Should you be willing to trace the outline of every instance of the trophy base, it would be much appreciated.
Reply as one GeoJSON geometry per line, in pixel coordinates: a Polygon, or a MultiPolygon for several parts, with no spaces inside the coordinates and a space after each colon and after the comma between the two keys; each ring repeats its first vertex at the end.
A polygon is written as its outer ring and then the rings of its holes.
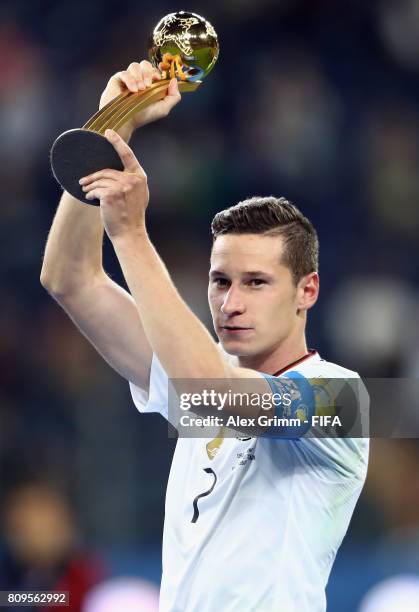
{"type": "Polygon", "coordinates": [[[78,179],[105,168],[109,168],[122,171],[123,165],[117,153],[111,143],[103,136],[93,131],[81,128],[68,130],[60,135],[53,144],[51,151],[51,167],[55,178],[64,189],[78,200],[84,203],[99,206],[99,199],[87,200],[78,179]]]}
{"type": "MultiPolygon", "coordinates": [[[[103,135],[108,127],[117,131],[128,121],[140,111],[165,97],[170,81],[165,79],[156,82],[144,91],[134,93],[127,90],[122,92],[92,116],[82,128],[69,130],[60,135],[55,141],[51,150],[50,158],[53,175],[61,186],[73,196],[82,202],[88,204],[99,205],[99,200],[86,200],[85,195],[79,184],[79,179],[92,173],[107,168],[123,171],[123,165],[113,146],[103,135]]],[[[179,88],[181,92],[193,92],[200,86],[201,82],[179,81],[179,88]]]]}

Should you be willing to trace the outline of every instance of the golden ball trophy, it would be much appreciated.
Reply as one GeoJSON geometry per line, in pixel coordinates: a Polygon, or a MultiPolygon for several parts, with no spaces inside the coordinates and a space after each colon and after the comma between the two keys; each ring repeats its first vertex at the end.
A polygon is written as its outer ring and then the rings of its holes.
{"type": "Polygon", "coordinates": [[[54,176],[60,185],[77,199],[88,204],[99,205],[99,201],[87,201],[78,181],[81,177],[106,168],[123,170],[121,160],[111,144],[104,136],[106,129],[118,130],[138,112],[155,102],[164,98],[171,79],[177,77],[180,92],[188,92],[195,91],[216,63],[219,52],[218,36],[211,24],[201,16],[188,12],[181,11],[164,16],[155,27],[150,38],[149,49],[149,61],[162,71],[162,79],[154,83],[143,91],[134,93],[128,90],[124,91],[91,117],[82,128],[72,129],[65,132],[56,139],[51,150],[51,165],[54,176]]]}

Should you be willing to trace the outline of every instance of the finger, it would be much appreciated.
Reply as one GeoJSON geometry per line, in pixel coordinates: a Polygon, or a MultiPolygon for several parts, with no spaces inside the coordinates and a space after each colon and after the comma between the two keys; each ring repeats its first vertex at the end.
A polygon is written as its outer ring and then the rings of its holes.
{"type": "Polygon", "coordinates": [[[153,67],[150,62],[144,60],[140,63],[136,62],[131,63],[128,68],[128,71],[132,74],[139,84],[141,83],[144,84],[144,87],[148,87],[152,85],[153,71],[153,67]]]}
{"type": "Polygon", "coordinates": [[[181,95],[178,88],[178,83],[176,77],[170,81],[166,97],[160,102],[164,108],[166,113],[169,113],[172,108],[177,104],[178,104],[181,99],[181,95]]]}
{"type": "Polygon", "coordinates": [[[112,145],[118,154],[124,166],[124,169],[129,172],[138,173],[138,171],[143,172],[143,170],[133,152],[126,142],[113,130],[107,129],[105,132],[105,136],[112,145]]]}
{"type": "Polygon", "coordinates": [[[111,81],[114,79],[126,86],[131,92],[137,92],[139,89],[136,79],[127,71],[122,71],[115,74],[111,79],[111,81]]]}
{"type": "Polygon", "coordinates": [[[176,99],[176,103],[181,100],[181,95],[179,91],[178,82],[179,81],[175,78],[174,78],[170,81],[167,93],[167,95],[176,99]]]}
{"type": "Polygon", "coordinates": [[[100,188],[93,190],[86,194],[85,198],[89,200],[97,199],[101,200],[103,198],[107,196],[109,197],[111,195],[111,191],[109,189],[105,188],[100,188]]]}
{"type": "Polygon", "coordinates": [[[152,84],[154,68],[150,62],[146,60],[142,60],[140,63],[140,69],[143,75],[144,81],[146,85],[146,87],[150,87],[152,84]]]}
{"type": "Polygon", "coordinates": [[[117,184],[115,180],[102,178],[82,187],[83,192],[87,193],[97,188],[109,188],[116,187],[117,184]]]}
{"type": "Polygon", "coordinates": [[[84,185],[92,182],[101,178],[106,178],[115,180],[119,180],[121,172],[117,170],[111,169],[103,169],[105,170],[98,171],[90,175],[83,177],[79,180],[79,185],[84,185]]]}
{"type": "Polygon", "coordinates": [[[153,68],[152,76],[152,80],[154,81],[158,80],[161,80],[162,76],[160,71],[157,68],[153,68]]]}
{"type": "MultiPolygon", "coordinates": [[[[146,79],[146,73],[142,70],[141,66],[138,62],[134,62],[129,65],[127,70],[130,74],[135,80],[140,90],[144,90],[147,86],[146,79]]],[[[151,80],[150,83],[151,85],[151,80]]]]}

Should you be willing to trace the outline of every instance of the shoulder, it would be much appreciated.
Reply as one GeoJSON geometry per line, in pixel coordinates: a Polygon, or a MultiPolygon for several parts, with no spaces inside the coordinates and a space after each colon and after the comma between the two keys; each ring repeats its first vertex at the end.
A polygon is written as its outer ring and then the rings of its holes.
{"type": "MultiPolygon", "coordinates": [[[[339,417],[340,422],[336,432],[333,426],[328,434],[331,438],[342,437],[347,439],[351,437],[357,438],[367,437],[369,430],[369,409],[370,401],[368,391],[358,372],[349,369],[341,365],[324,360],[318,353],[314,353],[311,357],[294,367],[281,374],[281,377],[293,379],[295,376],[304,380],[297,383],[299,389],[308,389],[305,397],[307,405],[312,407],[313,415],[320,418],[339,417]]],[[[326,427],[328,422],[324,421],[321,427],[326,427]]]]}
{"type": "MultiPolygon", "coordinates": [[[[328,361],[323,358],[316,352],[310,357],[291,369],[296,371],[308,378],[325,377],[330,378],[353,379],[360,379],[360,374],[341,365],[328,361]]],[[[281,376],[286,376],[288,372],[284,372],[281,376]]]]}

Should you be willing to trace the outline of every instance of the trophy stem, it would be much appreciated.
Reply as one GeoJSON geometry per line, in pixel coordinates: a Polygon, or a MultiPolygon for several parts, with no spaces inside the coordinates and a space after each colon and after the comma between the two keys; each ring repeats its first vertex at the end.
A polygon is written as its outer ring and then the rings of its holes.
{"type": "Polygon", "coordinates": [[[155,101],[165,97],[168,85],[168,81],[162,81],[154,84],[146,90],[139,93],[133,93],[129,95],[118,104],[107,117],[96,126],[95,130],[104,135],[106,128],[117,129],[130,119],[137,111],[150,105],[155,101]]]}
{"type": "MultiPolygon", "coordinates": [[[[109,128],[117,130],[126,122],[140,110],[160,99],[164,99],[170,80],[166,79],[161,81],[156,82],[146,90],[135,93],[126,91],[119,95],[98,111],[87,121],[83,128],[102,134],[109,128]]],[[[200,81],[194,82],[188,82],[182,81],[178,83],[179,91],[184,92],[188,92],[195,91],[201,83],[200,81]]]]}
{"type": "MultiPolygon", "coordinates": [[[[157,83],[149,88],[148,92],[143,92],[140,94],[133,94],[138,98],[131,101],[129,105],[125,105],[118,116],[112,117],[112,121],[109,121],[107,125],[103,125],[100,130],[101,134],[109,127],[117,131],[120,128],[133,116],[138,112],[156,101],[164,98],[165,97],[170,80],[165,80],[157,83]]],[[[196,82],[178,82],[179,92],[191,92],[196,90],[202,82],[198,81],[196,82]]]]}
{"type": "Polygon", "coordinates": [[[153,95],[147,97],[140,100],[135,101],[135,103],[124,109],[122,113],[116,117],[115,116],[116,122],[112,127],[116,132],[120,128],[133,116],[138,112],[149,105],[156,101],[160,100],[164,98],[166,94],[166,90],[164,89],[153,92],[153,95]]]}
{"type": "Polygon", "coordinates": [[[123,125],[133,116],[138,112],[153,103],[164,98],[166,94],[166,87],[161,88],[157,88],[147,96],[142,96],[140,99],[133,102],[135,103],[124,109],[124,111],[119,116],[115,118],[116,120],[115,124],[113,125],[113,129],[117,130],[123,125]]]}
{"type": "Polygon", "coordinates": [[[96,112],[82,127],[86,129],[94,130],[96,125],[96,121],[104,117],[110,112],[112,111],[114,107],[118,105],[122,100],[128,96],[130,92],[127,90],[117,96],[109,102],[101,109],[96,112]]]}

